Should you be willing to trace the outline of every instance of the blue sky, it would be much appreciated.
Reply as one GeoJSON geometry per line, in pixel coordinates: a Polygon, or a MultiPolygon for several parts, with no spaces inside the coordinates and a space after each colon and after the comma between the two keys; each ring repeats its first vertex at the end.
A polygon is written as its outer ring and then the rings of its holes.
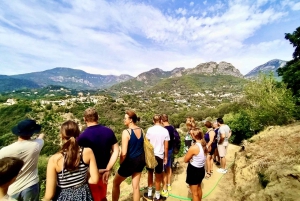
{"type": "Polygon", "coordinates": [[[228,1],[216,0],[195,0],[191,1],[179,0],[113,0],[109,1],[99,0],[59,0],[51,1],[25,0],[2,0],[0,6],[0,74],[9,75],[40,71],[58,67],[67,67],[81,69],[89,73],[106,75],[111,74],[117,75],[128,74],[134,76],[154,68],[160,68],[164,70],[171,70],[177,67],[193,68],[200,63],[212,61],[225,61],[231,63],[244,75],[255,67],[273,59],[291,60],[294,48],[284,38],[284,33],[293,32],[300,24],[300,2],[296,0],[232,0],[228,1]]]}

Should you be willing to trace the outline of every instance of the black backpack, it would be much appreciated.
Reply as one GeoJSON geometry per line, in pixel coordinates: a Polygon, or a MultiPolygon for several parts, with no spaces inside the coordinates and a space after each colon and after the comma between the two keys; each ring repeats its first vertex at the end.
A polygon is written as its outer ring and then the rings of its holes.
{"type": "Polygon", "coordinates": [[[174,154],[178,154],[180,149],[181,143],[180,135],[179,134],[177,130],[175,130],[177,129],[173,127],[174,129],[174,139],[173,148],[173,152],[174,154]]]}

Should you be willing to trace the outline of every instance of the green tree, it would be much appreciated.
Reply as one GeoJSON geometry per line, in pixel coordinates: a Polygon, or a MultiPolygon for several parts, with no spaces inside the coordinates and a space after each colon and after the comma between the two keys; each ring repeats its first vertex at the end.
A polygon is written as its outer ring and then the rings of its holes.
{"type": "Polygon", "coordinates": [[[293,94],[297,99],[297,104],[300,105],[300,27],[299,27],[292,33],[286,33],[285,35],[285,39],[289,40],[291,44],[295,47],[295,50],[293,54],[293,60],[289,61],[284,67],[278,69],[278,75],[282,77],[282,81],[286,83],[288,88],[292,89],[293,94]]]}
{"type": "Polygon", "coordinates": [[[287,89],[285,83],[278,83],[272,75],[268,75],[260,74],[257,80],[253,81],[246,85],[244,92],[245,94],[245,101],[247,102],[247,106],[246,113],[250,116],[251,120],[251,125],[252,129],[257,130],[263,129],[263,127],[271,125],[280,125],[288,123],[293,117],[293,113],[295,108],[295,103],[291,91],[287,89]]]}

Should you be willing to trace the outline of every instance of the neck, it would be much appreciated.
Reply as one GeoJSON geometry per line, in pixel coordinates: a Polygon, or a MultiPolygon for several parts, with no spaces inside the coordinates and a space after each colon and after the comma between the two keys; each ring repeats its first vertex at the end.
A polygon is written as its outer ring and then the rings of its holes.
{"type": "Polygon", "coordinates": [[[128,128],[132,128],[130,129],[134,128],[138,128],[137,127],[134,123],[130,123],[128,126],[128,128]]]}
{"type": "Polygon", "coordinates": [[[169,122],[162,122],[164,126],[169,126],[170,125],[169,122]]]}
{"type": "Polygon", "coordinates": [[[4,186],[1,186],[0,191],[0,200],[5,196],[7,195],[8,187],[10,186],[6,185],[2,185],[4,186]]]}
{"type": "Polygon", "coordinates": [[[18,137],[18,141],[25,141],[31,139],[29,138],[30,139],[26,139],[19,137],[18,137]]]}
{"type": "Polygon", "coordinates": [[[86,122],[87,127],[98,125],[98,122],[86,122]]]}
{"type": "Polygon", "coordinates": [[[155,125],[162,125],[158,122],[157,122],[155,123],[153,124],[155,125]]]}

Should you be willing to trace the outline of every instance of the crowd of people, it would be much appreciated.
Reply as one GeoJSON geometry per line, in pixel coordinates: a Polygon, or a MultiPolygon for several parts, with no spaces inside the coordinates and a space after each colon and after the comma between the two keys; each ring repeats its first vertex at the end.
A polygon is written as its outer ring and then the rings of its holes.
{"type": "MultiPolygon", "coordinates": [[[[174,136],[175,128],[169,123],[168,114],[153,115],[153,125],[145,132],[136,124],[140,119],[133,110],[126,111],[124,115],[124,124],[126,128],[122,133],[120,149],[115,133],[109,128],[99,124],[97,111],[93,108],[87,108],[83,115],[87,128],[81,133],[77,123],[70,120],[63,123],[60,129],[61,149],[49,158],[47,167],[45,196],[44,194],[43,201],[57,200],[90,201],[90,200],[101,201],[107,200],[107,185],[111,170],[119,158],[120,167],[114,177],[112,191],[112,201],[119,200],[121,190],[120,185],[126,178],[131,176],[133,193],[132,200],[136,201],[140,200],[140,184],[141,174],[146,165],[144,147],[144,140],[148,140],[153,147],[157,164],[154,169],[147,168],[148,174],[148,189],[143,195],[144,199],[157,201],[168,197],[171,190],[172,166],[172,159],[174,144],[174,136]]],[[[1,149],[0,154],[0,200],[39,201],[39,181],[37,164],[40,153],[44,143],[44,134],[39,134],[34,140],[32,137],[34,133],[40,133],[42,127],[33,120],[29,119],[20,122],[12,129],[12,133],[18,136],[18,140],[14,143],[1,149]]],[[[185,153],[184,162],[188,163],[186,181],[192,194],[193,201],[201,200],[202,196],[201,183],[204,178],[209,179],[213,171],[214,160],[220,161],[221,167],[217,172],[226,173],[226,152],[231,131],[220,117],[216,122],[205,121],[207,130],[205,134],[197,127],[194,118],[187,118],[186,124],[188,131],[185,138],[185,153]]]]}

